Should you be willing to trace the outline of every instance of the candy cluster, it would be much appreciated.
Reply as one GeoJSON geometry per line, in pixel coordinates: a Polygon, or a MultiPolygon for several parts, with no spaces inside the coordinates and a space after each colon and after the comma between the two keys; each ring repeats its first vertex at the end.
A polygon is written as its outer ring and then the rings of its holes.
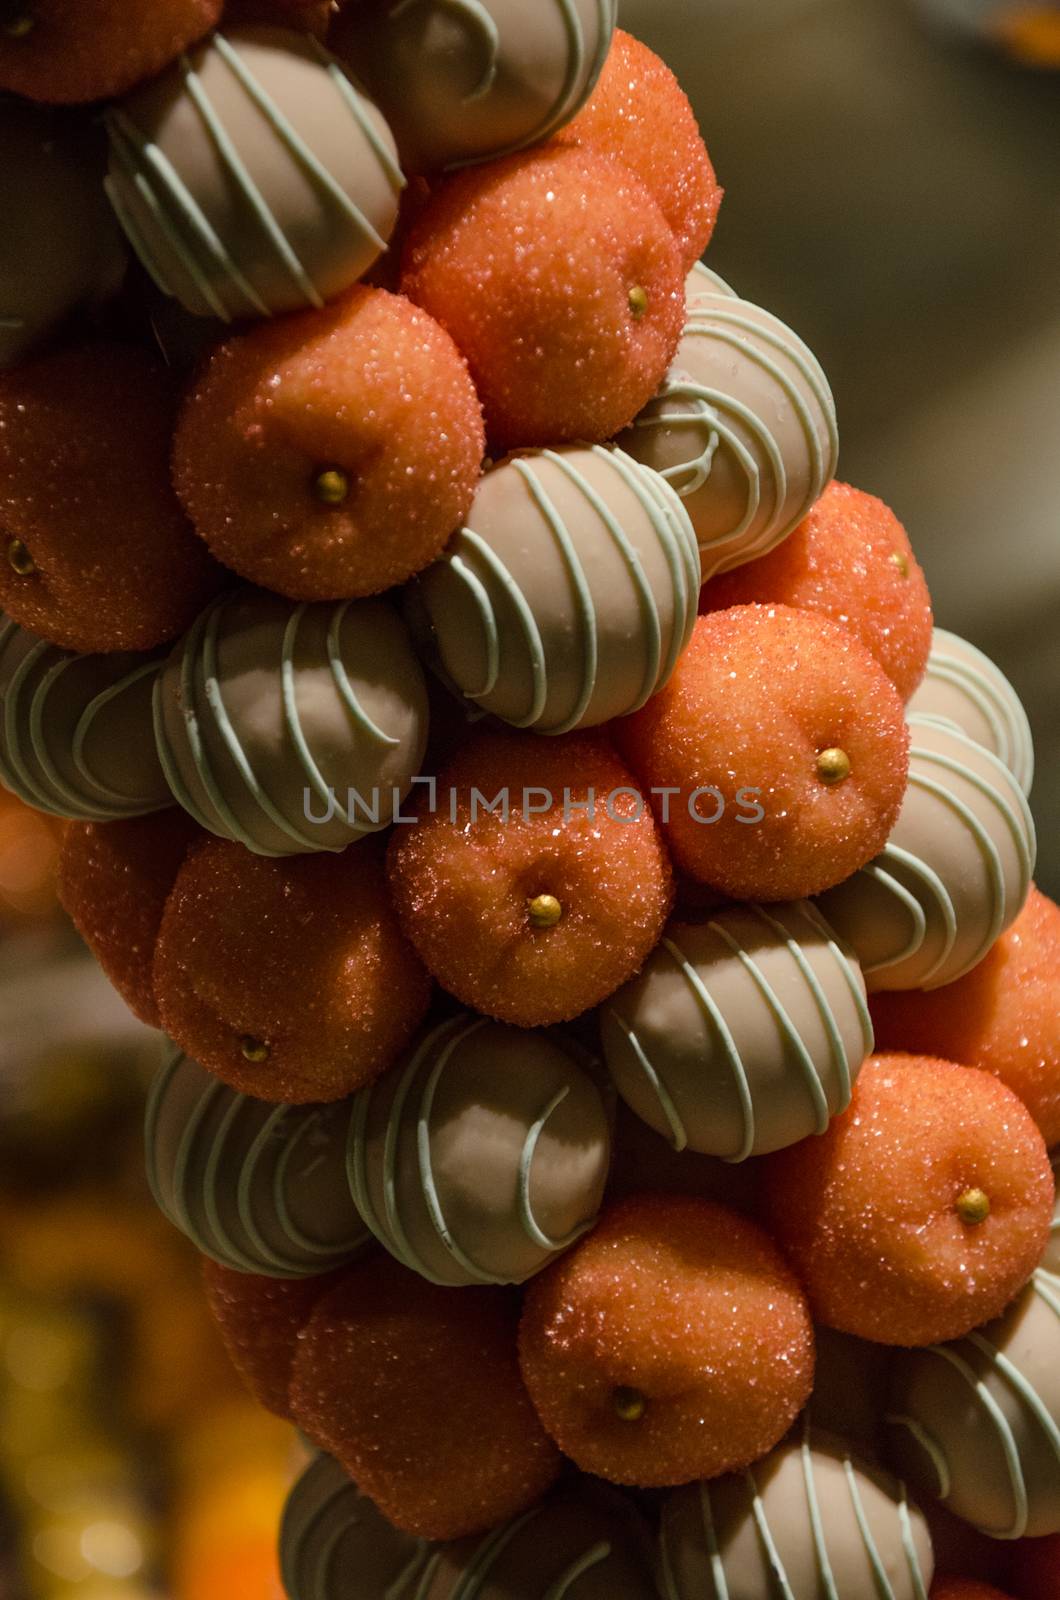
{"type": "MultiPolygon", "coordinates": [[[[825,373],[799,336],[702,266],[722,195],[688,102],[663,62],[617,27],[614,0],[239,0],[13,0],[1,24],[0,182],[16,226],[0,269],[0,777],[30,804],[67,819],[61,889],[68,911],[130,1007],[176,1047],[149,1098],[146,1163],[157,1202],[206,1256],[207,1292],[235,1362],[264,1405],[295,1422],[319,1453],[292,1493],[281,1537],[290,1600],[501,1600],[880,1597],[981,1596],[1000,1542],[1060,1536],[1060,1296],[1049,1146],[1060,1142],[1060,911],[1033,888],[1032,744],[1019,699],[985,656],[934,625],[926,582],[894,512],[836,477],[836,413],[825,373]],[[939,1503],[965,1522],[955,1568],[939,1503]],[[95,146],[88,106],[102,106],[109,156],[95,146]]],[[[1028,1559],[1029,1600],[1056,1590],[1028,1559]]]]}

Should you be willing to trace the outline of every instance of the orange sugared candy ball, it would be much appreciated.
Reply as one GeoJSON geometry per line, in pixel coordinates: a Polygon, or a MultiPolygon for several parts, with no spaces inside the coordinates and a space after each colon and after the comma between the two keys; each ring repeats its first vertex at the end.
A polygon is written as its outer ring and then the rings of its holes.
{"type": "Polygon", "coordinates": [[[880,666],[853,635],[829,619],[782,606],[737,606],[699,618],[690,646],[666,688],[634,716],[617,725],[621,748],[645,786],[672,792],[656,803],[676,864],[687,874],[734,898],[769,901],[814,895],[850,876],[882,849],[898,817],[908,773],[908,737],[900,697],[880,666]]]}
{"type": "Polygon", "coordinates": [[[59,863],[59,891],[62,904],[114,987],[140,1021],[157,1028],[160,1024],[153,977],[154,954],[165,904],[192,841],[202,832],[182,810],[174,808],[147,816],[104,824],[72,822],[66,830],[59,863]]]}
{"type": "Polygon", "coordinates": [[[581,1469],[617,1483],[649,1487],[677,1485],[735,1470],[763,1456],[783,1436],[810,1396],[814,1367],[814,1339],[806,1298],[779,1252],[761,1229],[738,1213],[705,1199],[641,1194],[613,1205],[586,1239],[530,1285],[520,1330],[520,1359],[527,1389],[548,1432],[581,1469]]]}
{"type": "Polygon", "coordinates": [[[652,50],[622,30],[617,30],[603,73],[588,103],[558,137],[563,143],[576,142],[620,160],[636,174],[658,202],[677,239],[687,271],[704,252],[712,236],[723,195],[689,100],[672,72],[652,50]]]}
{"type": "Polygon", "coordinates": [[[932,606],[926,582],[901,522],[881,500],[845,484],[834,481],[794,533],[772,552],[706,584],[699,607],[704,612],[752,602],[778,602],[825,615],[853,631],[880,664],[905,701],[911,697],[923,675],[933,639],[932,606]]]}
{"type": "Polygon", "coordinates": [[[674,354],[684,323],[684,280],[680,253],[660,209],[639,180],[623,167],[592,151],[562,146],[546,146],[456,175],[440,186],[412,227],[404,258],[402,289],[446,326],[468,361],[485,410],[488,435],[495,451],[570,441],[602,442],[619,433],[654,395],[674,354]]]}
{"type": "Polygon", "coordinates": [[[879,993],[870,1002],[880,1048],[937,1055],[991,1072],[1016,1093],[1029,1109],[1050,1148],[1060,1142],[1060,982],[1060,908],[1034,886],[1018,918],[979,965],[956,982],[930,992],[879,993]]]}
{"type": "Polygon", "coordinates": [[[225,26],[249,24],[265,24],[313,33],[323,40],[335,15],[333,0],[225,0],[225,26]]]}
{"type": "Polygon", "coordinates": [[[947,1577],[935,1581],[930,1591],[930,1600],[1010,1600],[1010,1598],[992,1585],[973,1579],[947,1577]]]}
{"type": "Polygon", "coordinates": [[[25,628],[62,647],[81,652],[146,650],[169,641],[189,625],[220,583],[220,573],[185,518],[169,483],[168,451],[173,422],[172,396],[163,371],[137,349],[102,343],[62,351],[0,375],[0,607],[25,628]]]}
{"type": "Polygon", "coordinates": [[[333,1273],[293,1281],[239,1273],[206,1258],[203,1268],[207,1303],[218,1326],[231,1362],[259,1405],[281,1417],[291,1420],[289,1393],[299,1335],[320,1299],[338,1283],[341,1274],[333,1273]]]}
{"type": "Polygon", "coordinates": [[[219,559],[253,582],[298,600],[337,599],[375,594],[405,581],[436,558],[469,509],[481,469],[484,445],[480,407],[466,367],[448,334],[425,312],[387,291],[358,286],[333,306],[260,325],[228,341],[215,352],[186,402],[173,444],[174,483],[198,531],[219,559]]]}
{"type": "Polygon", "coordinates": [[[5,0],[0,25],[0,89],[49,103],[82,103],[121,95],[139,82],[155,75],[184,49],[210,31],[220,20],[224,0],[5,0]]]}
{"type": "Polygon", "coordinates": [[[850,1107],[821,1137],[809,1139],[765,1162],[764,1194],[768,1218],[806,1288],[818,1322],[884,1344],[915,1346],[956,1339],[999,1314],[1029,1279],[1046,1246],[1056,1190],[1044,1140],[1020,1100],[1001,1083],[981,1072],[929,1057],[877,1054],[862,1068],[850,1107]]]}
{"type": "Polygon", "coordinates": [[[192,1058],[239,1091],[276,1103],[330,1102],[345,1097],[387,1068],[421,1022],[430,999],[429,979],[401,933],[388,899],[382,863],[375,842],[365,840],[342,853],[275,859],[260,857],[233,842],[210,839],[193,848],[179,873],[164,914],[155,956],[155,990],[164,1030],[192,1058]]]}
{"type": "Polygon", "coordinates": [[[547,1490],[559,1470],[560,1457],[538,1421],[520,1377],[516,1353],[518,1300],[507,1291],[488,1288],[441,1289],[379,1254],[348,1271],[339,1286],[319,1303],[301,1337],[292,1387],[292,1406],[296,1422],[315,1443],[337,1458],[359,1486],[397,1528],[424,1538],[447,1539],[481,1532],[528,1508],[547,1490]]]}
{"type": "Polygon", "coordinates": [[[552,739],[505,732],[482,734],[463,748],[438,778],[438,803],[432,811],[425,802],[417,825],[395,829],[388,860],[391,889],[405,931],[435,979],[468,1006],[516,1026],[535,1027],[570,1020],[597,1005],[637,971],[660,937],[673,900],[672,871],[649,804],[637,791],[626,768],[602,740],[578,735],[552,739]]]}
{"type": "Polygon", "coordinates": [[[1018,1541],[1012,1548],[1012,1558],[1015,1593],[1023,1600],[1060,1600],[1060,1534],[1018,1541]]]}

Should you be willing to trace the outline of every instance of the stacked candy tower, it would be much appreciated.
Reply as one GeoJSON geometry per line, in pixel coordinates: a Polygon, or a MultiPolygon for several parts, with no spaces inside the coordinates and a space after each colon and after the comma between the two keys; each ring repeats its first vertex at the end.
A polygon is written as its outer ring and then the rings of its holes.
{"type": "Polygon", "coordinates": [[[1,271],[2,777],[23,799],[69,820],[61,866],[63,903],[132,1009],[175,1043],[147,1108],[147,1164],[158,1203],[205,1254],[207,1295],[245,1381],[319,1451],[291,1496],[280,1542],[290,1600],[775,1600],[985,1600],[995,1580],[1034,1600],[1060,1594],[1060,1294],[1049,1145],[1060,1142],[1059,910],[1034,889],[1030,732],[1011,686],[971,644],[934,628],[926,583],[898,518],[872,495],[836,480],[838,437],[827,377],[797,334],[701,266],[723,196],[688,102],[663,62],[618,28],[612,0],[286,0],[188,0],[8,0],[0,38],[0,175],[9,227],[1,271]]]}

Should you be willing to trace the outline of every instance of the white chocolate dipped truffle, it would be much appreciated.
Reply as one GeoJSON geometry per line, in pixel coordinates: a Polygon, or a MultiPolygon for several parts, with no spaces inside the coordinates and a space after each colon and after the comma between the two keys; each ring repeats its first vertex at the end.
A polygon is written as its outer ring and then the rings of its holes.
{"type": "Polygon", "coordinates": [[[695,536],[679,498],[660,477],[611,447],[577,446],[518,455],[484,475],[465,527],[454,537],[441,559],[418,580],[414,606],[425,612],[442,672],[471,702],[515,726],[550,735],[598,725],[639,708],[667,682],[694,626],[701,577],[695,536]]]}
{"type": "Polygon", "coordinates": [[[153,745],[151,730],[151,693],[162,669],[160,656],[125,653],[79,655],[49,644],[0,614],[0,782],[34,808],[70,819],[107,822],[148,814],[174,804],[153,745]]]}
{"type": "Polygon", "coordinates": [[[810,901],[768,906],[736,905],[697,925],[672,923],[642,970],[600,1010],[601,1034],[607,1064],[617,1089],[632,1110],[676,1147],[738,1161],[784,1148],[827,1128],[831,1118],[847,1108],[858,1072],[874,1045],[861,970],[810,901]]]}
{"type": "Polygon", "coordinates": [[[850,879],[820,896],[817,902],[827,919],[857,954],[869,990],[933,989],[952,982],[976,966],[1019,914],[1029,892],[1036,854],[1035,828],[1025,796],[1008,768],[997,757],[955,729],[917,717],[909,719],[912,738],[909,785],[898,821],[883,852],[850,879]]]}
{"type": "Polygon", "coordinates": [[[106,113],[112,155],[106,190],[132,245],[156,284],[195,314],[229,320],[322,306],[362,277],[386,249],[396,221],[403,183],[392,137],[382,116],[313,37],[277,29],[245,27],[215,34],[181,57],[167,72],[106,113]]]}
{"type": "Polygon", "coordinates": [[[391,0],[368,0],[350,7],[332,32],[332,46],[352,67],[385,112],[407,169],[422,173],[495,158],[545,140],[571,120],[590,95],[603,69],[616,25],[617,0],[391,0]]]}
{"type": "Polygon", "coordinates": [[[935,627],[925,677],[906,707],[909,715],[956,729],[997,756],[1010,770],[1025,793],[1030,794],[1034,770],[1034,747],[1030,725],[1023,705],[1008,679],[987,655],[959,636],[935,627]]]}
{"type": "Polygon", "coordinates": [[[699,310],[709,309],[709,304],[714,296],[719,295],[737,298],[735,290],[717,273],[700,260],[690,270],[686,279],[686,312],[689,317],[699,310]]]}
{"type": "Polygon", "coordinates": [[[930,1532],[921,1511],[909,1501],[902,1483],[857,1459],[846,1444],[825,1433],[804,1429],[801,1435],[781,1445],[768,1457],[739,1474],[682,1488],[670,1495],[663,1506],[661,1534],[661,1593],[668,1600],[822,1600],[926,1600],[934,1569],[930,1532]]]}
{"type": "Polygon", "coordinates": [[[428,711],[424,678],[399,617],[384,600],[300,605],[255,589],[223,598],[205,612],[171,656],[155,690],[155,731],[163,766],[176,799],[206,830],[239,841],[257,854],[278,856],[342,849],[359,837],[386,827],[419,771],[426,744],[428,711]]]}
{"type": "Polygon", "coordinates": [[[148,1102],[145,1127],[146,1168],[153,1195],[162,1211],[204,1254],[234,1271],[287,1279],[318,1275],[337,1267],[357,1254],[371,1238],[356,1210],[345,1177],[345,1144],[349,1113],[348,1102],[324,1106],[275,1106],[236,1092],[177,1051],[155,1078],[148,1102]]]}
{"type": "Polygon", "coordinates": [[[1049,1241],[1041,1263],[1041,1269],[1060,1279],[1060,1151],[1054,1151],[1052,1157],[1054,1176],[1057,1180],[1057,1199],[1050,1230],[1049,1241]]]}
{"type": "Polygon", "coordinates": [[[662,474],[683,499],[699,540],[704,580],[766,554],[795,529],[834,476],[838,459],[838,435],[834,400],[822,367],[802,340],[773,314],[733,295],[726,285],[712,294],[701,279],[694,286],[684,334],[660,392],[619,439],[622,449],[662,474]]]}
{"type": "Polygon", "coordinates": [[[350,1128],[349,1178],[358,1209],[379,1240],[400,1262],[435,1283],[452,1286],[524,1282],[593,1226],[603,1197],[610,1160],[610,1117],[599,1090],[558,1035],[513,1028],[466,1014],[431,1030],[398,1066],[356,1096],[350,1128]]]}
{"type": "Polygon", "coordinates": [[[415,1600],[433,1546],[395,1528],[357,1488],[343,1468],[330,1456],[319,1454],[292,1488],[284,1509],[280,1535],[280,1562],[282,1579],[288,1600],[336,1600],[354,1584],[360,1600],[415,1600]]]}
{"type": "Polygon", "coordinates": [[[101,188],[104,153],[91,126],[80,120],[17,103],[0,104],[0,215],[3,219],[3,247],[0,251],[0,369],[19,362],[72,312],[102,301],[119,287],[128,260],[123,239],[101,188]]]}
{"type": "Polygon", "coordinates": [[[939,1498],[947,1509],[991,1537],[1010,1540],[1060,1533],[1060,1281],[1039,1271],[1001,1318],[953,1343],[895,1353],[888,1417],[890,1459],[916,1491],[939,1498]]]}

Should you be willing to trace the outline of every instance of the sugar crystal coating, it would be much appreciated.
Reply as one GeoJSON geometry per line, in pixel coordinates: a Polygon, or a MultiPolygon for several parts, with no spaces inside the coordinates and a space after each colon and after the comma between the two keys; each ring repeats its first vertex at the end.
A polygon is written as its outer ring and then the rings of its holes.
{"type": "Polygon", "coordinates": [[[240,1273],[206,1258],[203,1267],[207,1304],[217,1324],[230,1359],[254,1398],[266,1409],[283,1418],[291,1419],[289,1391],[299,1335],[318,1301],[337,1284],[339,1275],[335,1273],[292,1281],[240,1273]]]}
{"type": "Polygon", "coordinates": [[[624,428],[655,393],[676,348],[684,320],[684,282],[680,255],[660,209],[633,173],[591,150],[547,145],[453,177],[441,185],[413,224],[404,255],[402,289],[446,327],[466,358],[482,400],[493,452],[573,441],[604,442],[624,428]]]}
{"type": "Polygon", "coordinates": [[[987,1074],[929,1057],[878,1054],[863,1066],[849,1110],[833,1122],[828,1132],[770,1158],[765,1165],[764,1193],[766,1216],[804,1283],[818,1321],[860,1337],[894,1345],[923,1345],[958,1337],[1000,1313],[1029,1279],[1046,1245],[1056,1191],[1043,1139],[1019,1099],[987,1074]],[[989,1198],[989,1215],[978,1224],[963,1221],[958,1202],[971,1189],[981,1189],[989,1198]]]}
{"type": "Polygon", "coordinates": [[[339,1460],[361,1488],[396,1527],[425,1538],[450,1539],[483,1531],[531,1506],[551,1484],[559,1468],[559,1456],[538,1422],[521,1380],[516,1356],[517,1300],[505,1290],[489,1288],[446,1289],[433,1286],[386,1257],[377,1256],[351,1269],[336,1288],[319,1302],[300,1338],[291,1394],[295,1420],[307,1435],[339,1460]]]}
{"type": "Polygon", "coordinates": [[[613,1205],[589,1237],[532,1283],[527,1293],[519,1338],[523,1376],[545,1427],[580,1468],[618,1483],[658,1487],[686,1483],[739,1468],[763,1455],[782,1437],[810,1395],[815,1348],[808,1307],[796,1279],[767,1235],[740,1214],[708,1201],[680,1196],[639,1195],[613,1205]],[[623,1403],[626,1395],[640,1397],[636,1407],[623,1403]]]}
{"type": "Polygon", "coordinates": [[[187,46],[207,33],[220,19],[224,0],[26,0],[26,4],[11,7],[16,17],[25,16],[32,23],[24,31],[0,30],[0,89],[49,103],[81,103],[116,96],[156,73],[187,46]]]}

